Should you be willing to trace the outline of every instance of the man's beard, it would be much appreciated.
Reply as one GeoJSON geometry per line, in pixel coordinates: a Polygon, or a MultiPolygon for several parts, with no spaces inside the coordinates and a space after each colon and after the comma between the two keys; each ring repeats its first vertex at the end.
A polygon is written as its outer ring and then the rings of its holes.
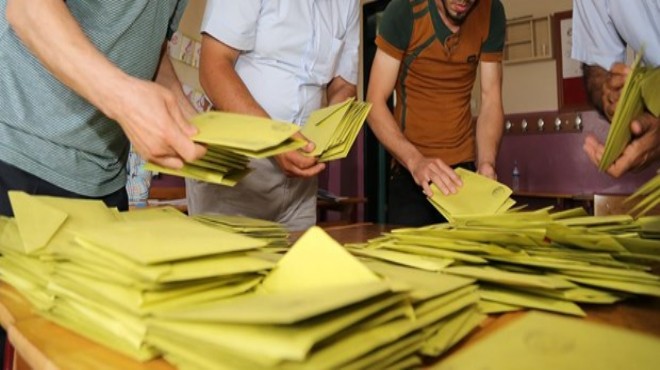
{"type": "MultiPolygon", "coordinates": [[[[476,0],[471,4],[469,9],[465,12],[454,15],[449,11],[448,0],[442,0],[445,16],[455,24],[458,25],[462,24],[467,16],[470,12],[474,6],[477,0],[476,0]]],[[[465,2],[470,4],[469,0],[465,2]]]]}

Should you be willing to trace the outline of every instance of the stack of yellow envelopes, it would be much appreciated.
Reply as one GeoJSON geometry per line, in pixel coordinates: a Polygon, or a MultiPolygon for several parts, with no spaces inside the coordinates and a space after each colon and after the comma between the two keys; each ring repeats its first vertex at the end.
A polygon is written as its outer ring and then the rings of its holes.
{"type": "Polygon", "coordinates": [[[44,317],[139,360],[146,360],[159,355],[158,349],[146,342],[146,317],[161,311],[196,305],[243,293],[254,288],[274,263],[249,254],[266,244],[262,241],[209,227],[175,212],[159,209],[131,212],[121,216],[98,201],[64,199],[28,195],[12,191],[10,195],[16,215],[15,219],[2,219],[3,235],[0,239],[2,278],[26,295],[44,317]]]}
{"type": "Polygon", "coordinates": [[[232,186],[249,173],[248,163],[250,158],[264,158],[300,148],[305,145],[305,141],[291,138],[292,135],[299,131],[299,127],[291,123],[277,121],[266,118],[239,114],[213,111],[201,114],[193,118],[191,122],[198,128],[199,132],[192,140],[207,145],[208,153],[201,159],[190,163],[186,163],[182,169],[176,170],[165,168],[149,162],[145,168],[154,171],[225,185],[232,186]]]}
{"type": "Polygon", "coordinates": [[[419,365],[420,361],[416,354],[420,349],[426,334],[424,330],[469,306],[473,306],[477,299],[471,279],[427,274],[416,275],[414,271],[395,271],[383,268],[378,275],[358,261],[320,229],[312,228],[300,238],[264,280],[256,293],[193,309],[158,313],[150,323],[148,340],[163,349],[165,358],[182,368],[212,369],[223,368],[242,369],[265,368],[305,369],[354,368],[400,368],[419,365]],[[406,281],[393,282],[390,276],[406,276],[406,281]],[[410,304],[408,291],[414,292],[415,309],[410,304]]]}
{"type": "Polygon", "coordinates": [[[55,299],[54,294],[45,289],[55,268],[56,261],[55,252],[59,247],[69,245],[73,241],[72,230],[120,220],[119,213],[113,209],[108,209],[103,202],[95,200],[85,200],[67,199],[45,196],[31,196],[22,192],[10,191],[9,198],[15,214],[15,218],[3,218],[3,225],[0,234],[0,251],[2,255],[0,266],[2,270],[0,278],[20,290],[27,299],[39,310],[47,310],[51,308],[55,299]]]}
{"type": "Polygon", "coordinates": [[[427,356],[437,356],[445,352],[482,322],[485,317],[477,308],[479,297],[474,279],[442,274],[375,260],[364,261],[366,266],[384,278],[393,286],[393,290],[401,289],[407,291],[413,308],[416,320],[420,325],[423,335],[423,342],[418,352],[427,356]]]}
{"type": "Polygon", "coordinates": [[[279,223],[270,221],[241,216],[218,214],[201,214],[193,216],[194,219],[209,225],[228,231],[253,237],[267,242],[267,247],[276,248],[287,247],[289,243],[288,239],[289,233],[283,225],[279,223]]]}
{"type": "Polygon", "coordinates": [[[548,209],[524,212],[520,211],[494,215],[459,217],[455,222],[416,228],[396,229],[364,244],[347,245],[350,251],[357,256],[431,272],[438,272],[476,279],[479,283],[480,310],[485,313],[501,312],[530,308],[578,316],[585,316],[578,303],[610,304],[625,298],[631,294],[660,296],[660,277],[649,272],[647,267],[639,265],[639,261],[658,261],[660,257],[660,243],[657,239],[660,234],[660,217],[645,217],[635,220],[629,215],[604,216],[598,217],[590,216],[582,209],[574,209],[550,214],[548,209]]]}
{"type": "Polygon", "coordinates": [[[343,158],[347,156],[371,108],[371,104],[364,102],[358,102],[351,98],[342,103],[337,104],[324,108],[312,112],[301,132],[304,136],[315,144],[315,150],[309,155],[316,156],[322,162],[343,158]]]}
{"type": "Polygon", "coordinates": [[[504,213],[516,203],[510,197],[512,191],[507,186],[496,181],[468,170],[458,168],[455,173],[460,177],[463,184],[458,190],[457,193],[445,195],[439,190],[435,184],[430,185],[434,195],[429,200],[438,211],[448,220],[453,221],[460,217],[486,215],[499,214],[504,213]]]}

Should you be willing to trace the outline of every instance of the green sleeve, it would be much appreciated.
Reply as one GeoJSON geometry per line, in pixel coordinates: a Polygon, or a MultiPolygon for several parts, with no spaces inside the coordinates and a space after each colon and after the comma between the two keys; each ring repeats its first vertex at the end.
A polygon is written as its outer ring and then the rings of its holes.
{"type": "Polygon", "coordinates": [[[506,24],[506,17],[504,8],[500,0],[492,0],[491,10],[490,25],[488,37],[482,46],[482,53],[495,53],[502,52],[504,47],[506,24]]]}
{"type": "Polygon", "coordinates": [[[382,15],[379,26],[379,34],[382,38],[393,46],[403,51],[407,49],[409,43],[412,35],[413,21],[412,7],[409,0],[392,0],[387,6],[382,15]]]}

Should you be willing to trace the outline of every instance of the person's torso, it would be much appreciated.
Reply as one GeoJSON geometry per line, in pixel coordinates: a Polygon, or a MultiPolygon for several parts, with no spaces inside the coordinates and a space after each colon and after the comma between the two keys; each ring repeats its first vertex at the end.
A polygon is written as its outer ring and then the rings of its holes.
{"type": "Polygon", "coordinates": [[[621,38],[634,50],[640,50],[644,48],[643,60],[648,65],[655,67],[660,66],[660,1],[656,0],[606,0],[604,5],[613,24],[621,38]]]}
{"type": "Polygon", "coordinates": [[[255,98],[273,118],[303,124],[311,112],[321,106],[324,88],[335,76],[336,70],[349,30],[349,21],[352,17],[351,13],[356,9],[354,0],[320,0],[268,1],[264,0],[257,26],[254,50],[241,54],[236,64],[236,70],[255,98]]]}
{"type": "MultiPolygon", "coordinates": [[[[20,41],[3,15],[0,19],[0,158],[30,172],[39,171],[39,176],[61,187],[87,195],[114,191],[124,185],[124,163],[128,148],[128,142],[121,128],[84,99],[53,77],[20,41]]],[[[88,38],[97,49],[126,73],[141,79],[152,79],[158,67],[160,52],[175,11],[185,6],[186,1],[170,0],[134,0],[130,1],[114,0],[95,1],[91,0],[68,0],[66,5],[88,38]]],[[[7,0],[0,0],[0,10],[4,14],[7,0]]]]}
{"type": "Polygon", "coordinates": [[[470,109],[471,94],[481,54],[482,45],[488,37],[490,21],[491,0],[479,0],[457,32],[453,34],[443,22],[434,1],[414,2],[413,9],[414,20],[411,39],[404,55],[397,82],[397,103],[395,114],[406,136],[424,155],[438,157],[451,164],[474,160],[474,131],[470,109]]]}

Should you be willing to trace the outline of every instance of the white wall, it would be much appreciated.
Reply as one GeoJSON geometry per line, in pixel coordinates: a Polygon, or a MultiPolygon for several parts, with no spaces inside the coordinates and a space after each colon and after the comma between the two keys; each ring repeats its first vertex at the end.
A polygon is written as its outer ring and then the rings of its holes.
{"type": "MultiPolygon", "coordinates": [[[[547,60],[520,64],[504,65],[503,97],[504,109],[506,114],[534,111],[558,110],[556,79],[556,65],[555,60],[547,60]]],[[[506,14],[508,19],[529,15],[536,16],[544,16],[553,13],[572,9],[572,0],[501,0],[505,8],[506,14]]]]}

